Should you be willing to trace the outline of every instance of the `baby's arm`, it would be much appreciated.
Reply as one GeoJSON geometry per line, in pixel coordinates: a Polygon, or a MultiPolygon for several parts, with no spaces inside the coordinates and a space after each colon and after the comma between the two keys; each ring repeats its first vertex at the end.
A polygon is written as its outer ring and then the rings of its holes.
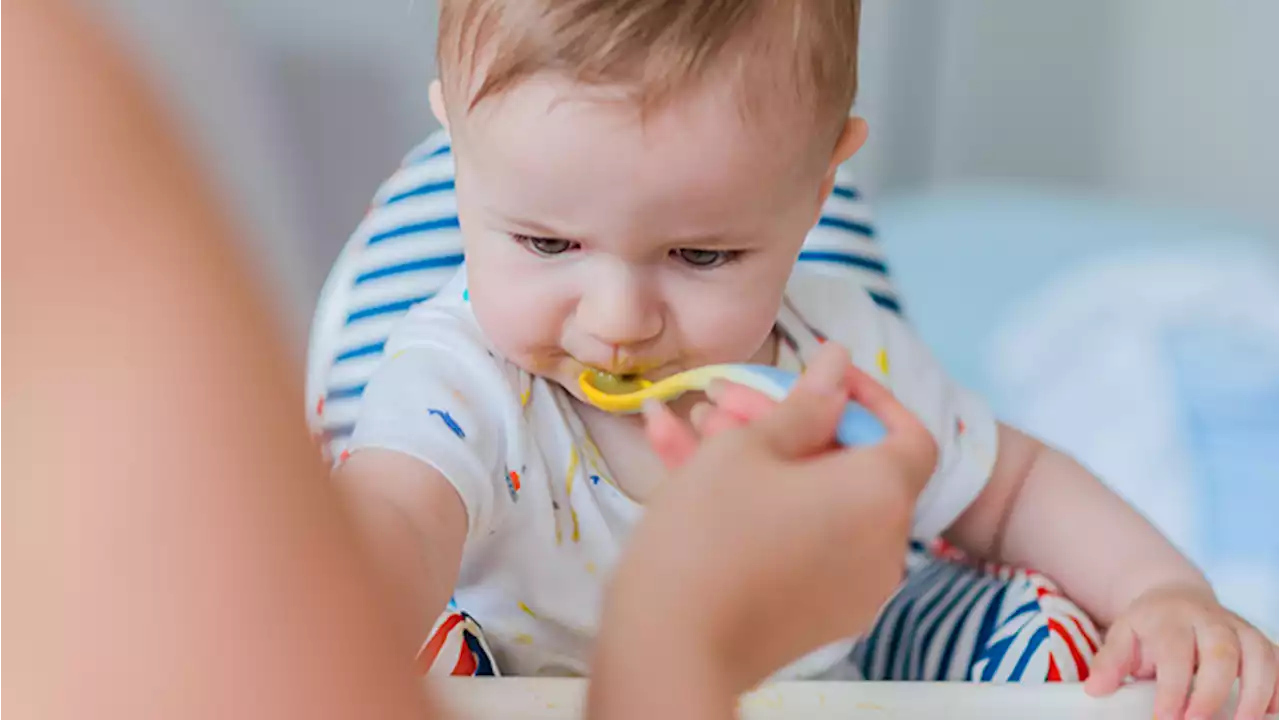
{"type": "Polygon", "coordinates": [[[457,579],[467,527],[467,517],[459,495],[439,471],[418,460],[398,452],[372,448],[353,454],[336,474],[337,482],[349,499],[358,530],[383,579],[390,606],[394,608],[396,625],[406,658],[412,658],[426,638],[438,613],[445,607],[457,579]]]}
{"type": "Polygon", "coordinates": [[[1157,586],[1178,585],[1211,594],[1208,583],[1195,567],[1137,512],[1069,456],[1007,425],[999,424],[997,459],[989,483],[946,534],[948,540],[968,553],[990,560],[1036,568],[1061,583],[1072,599],[1104,625],[1109,625],[1141,594],[1157,586]]]}
{"type": "Polygon", "coordinates": [[[335,478],[347,497],[361,535],[382,576],[390,604],[394,608],[407,660],[415,656],[452,593],[459,575],[465,542],[494,530],[510,504],[502,468],[507,438],[504,422],[518,407],[502,369],[472,335],[471,327],[454,309],[427,304],[411,310],[388,341],[387,357],[363,390],[359,417],[349,445],[350,453],[335,478]]]}
{"type": "Polygon", "coordinates": [[[1205,578],[1150,523],[1070,457],[1014,429],[1003,425],[998,427],[999,451],[990,483],[947,533],[948,538],[972,554],[1040,569],[1060,582],[1066,594],[1109,628],[1105,644],[1095,661],[1086,689],[1098,695],[1114,691],[1128,675],[1157,681],[1156,709],[1158,717],[1210,717],[1224,705],[1238,676],[1240,683],[1237,717],[1257,717],[1276,710],[1277,647],[1255,628],[1220,605],[1205,578]]]}

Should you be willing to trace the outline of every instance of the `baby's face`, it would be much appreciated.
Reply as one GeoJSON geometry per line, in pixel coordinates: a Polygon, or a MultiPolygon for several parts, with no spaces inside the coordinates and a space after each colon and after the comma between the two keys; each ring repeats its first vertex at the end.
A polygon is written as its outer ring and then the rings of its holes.
{"type": "Polygon", "coordinates": [[[535,77],[482,104],[451,127],[457,162],[457,197],[465,241],[470,300],[483,331],[503,356],[531,372],[552,379],[578,395],[577,376],[587,367],[657,379],[688,368],[723,362],[770,362],[768,340],[789,274],[806,233],[817,219],[831,157],[814,149],[805,123],[769,133],[745,120],[735,98],[697,93],[643,119],[631,103],[551,77],[535,77]]]}

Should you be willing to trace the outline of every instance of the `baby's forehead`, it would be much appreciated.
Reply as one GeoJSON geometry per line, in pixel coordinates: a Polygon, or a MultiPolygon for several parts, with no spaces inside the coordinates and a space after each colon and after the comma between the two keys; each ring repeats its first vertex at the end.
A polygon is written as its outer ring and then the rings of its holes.
{"type": "Polygon", "coordinates": [[[521,83],[498,101],[477,110],[457,132],[457,153],[461,186],[498,221],[523,223],[532,232],[586,240],[597,237],[705,245],[710,238],[745,238],[792,212],[798,201],[817,198],[825,164],[805,160],[807,127],[781,135],[743,121],[736,109],[711,96],[674,103],[661,111],[642,115],[632,106],[608,97],[567,95],[566,78],[550,78],[521,83]]]}
{"type": "Polygon", "coordinates": [[[694,166],[750,174],[791,175],[824,170],[835,144],[823,138],[811,113],[792,105],[781,105],[761,115],[745,114],[733,89],[713,84],[691,87],[658,106],[647,107],[637,104],[628,88],[591,86],[557,73],[541,73],[525,79],[460,119],[455,130],[466,155],[491,150],[515,159],[532,156],[537,163],[576,160],[609,160],[609,164],[630,172],[630,166],[662,172],[660,165],[672,170],[694,166]]]}
{"type": "Polygon", "coordinates": [[[642,112],[621,95],[580,87],[567,78],[543,75],[522,82],[469,115],[455,132],[460,172],[476,174],[491,201],[505,207],[525,205],[526,209],[511,212],[557,209],[567,217],[593,214],[576,205],[589,201],[601,212],[613,211],[623,215],[652,214],[655,220],[675,214],[694,224],[721,225],[748,211],[768,212],[772,207],[789,202],[793,192],[815,197],[829,161],[814,144],[812,122],[799,117],[787,123],[781,111],[773,122],[762,123],[743,116],[730,95],[722,90],[686,93],[655,111],[642,112]]]}

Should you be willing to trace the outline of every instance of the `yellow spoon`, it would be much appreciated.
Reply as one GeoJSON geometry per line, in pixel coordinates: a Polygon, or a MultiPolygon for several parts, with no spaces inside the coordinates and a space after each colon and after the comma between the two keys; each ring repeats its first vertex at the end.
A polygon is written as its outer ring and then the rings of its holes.
{"type": "MultiPolygon", "coordinates": [[[[754,389],[777,401],[784,399],[797,379],[796,374],[769,366],[748,364],[725,364],[700,367],[670,376],[655,383],[643,379],[616,375],[588,368],[579,377],[579,385],[587,401],[598,408],[613,413],[636,413],[647,399],[670,401],[689,391],[706,390],[713,380],[721,379],[754,389]]],[[[845,446],[874,444],[884,437],[885,430],[878,420],[859,404],[850,401],[837,431],[837,439],[845,446]]]]}

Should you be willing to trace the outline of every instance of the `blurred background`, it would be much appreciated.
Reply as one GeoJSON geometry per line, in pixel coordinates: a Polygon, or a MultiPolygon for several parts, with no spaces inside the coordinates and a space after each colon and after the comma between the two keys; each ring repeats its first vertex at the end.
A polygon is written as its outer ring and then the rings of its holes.
{"type": "MultiPolygon", "coordinates": [[[[990,396],[1001,416],[1073,452],[1138,506],[1204,567],[1230,605],[1276,635],[1280,554],[1280,459],[1278,416],[1278,121],[1277,35],[1280,7],[1274,0],[1076,0],[864,0],[859,112],[871,122],[871,140],[851,165],[870,198],[908,316],[958,378],[990,396]]],[[[166,94],[246,232],[248,253],[279,304],[286,331],[301,358],[314,301],[331,264],[377,188],[408,150],[435,128],[425,93],[434,72],[435,0],[98,0],[166,94]]]]}

